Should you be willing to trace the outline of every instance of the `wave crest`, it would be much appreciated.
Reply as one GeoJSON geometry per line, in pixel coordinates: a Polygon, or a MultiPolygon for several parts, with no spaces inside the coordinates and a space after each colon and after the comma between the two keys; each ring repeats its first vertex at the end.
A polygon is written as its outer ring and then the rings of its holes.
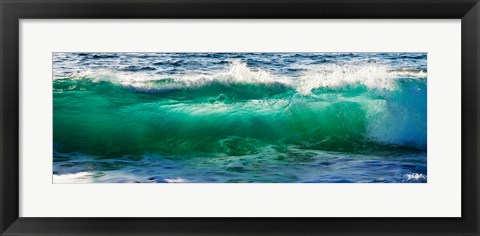
{"type": "MultiPolygon", "coordinates": [[[[192,88],[196,88],[210,85],[214,83],[218,83],[226,85],[243,84],[262,84],[267,85],[278,84],[292,88],[302,95],[310,95],[314,90],[323,88],[336,89],[344,89],[348,87],[363,86],[369,89],[382,90],[395,90],[397,87],[397,81],[403,79],[427,79],[427,73],[423,71],[409,70],[405,69],[401,70],[391,70],[388,66],[376,64],[342,65],[327,64],[303,68],[298,76],[286,76],[274,75],[270,72],[265,70],[247,67],[247,64],[239,60],[233,60],[226,71],[220,71],[198,75],[192,75],[188,74],[182,75],[157,75],[141,72],[121,72],[106,70],[91,70],[73,74],[67,77],[67,79],[88,79],[94,82],[106,81],[114,83],[143,92],[151,92],[156,90],[192,88]]],[[[63,77],[56,79],[66,79],[63,77]]]]}

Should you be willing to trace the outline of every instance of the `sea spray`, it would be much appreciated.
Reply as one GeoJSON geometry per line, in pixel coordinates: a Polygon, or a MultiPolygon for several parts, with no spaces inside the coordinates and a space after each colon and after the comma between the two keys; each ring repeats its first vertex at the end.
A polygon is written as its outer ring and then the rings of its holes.
{"type": "MultiPolygon", "coordinates": [[[[145,168],[144,176],[128,173],[130,181],[150,182],[148,175],[161,174],[164,178],[153,178],[162,182],[181,179],[186,182],[408,182],[407,174],[418,173],[426,176],[427,118],[427,78],[425,54],[270,54],[151,54],[147,57],[140,54],[111,54],[107,56],[69,53],[54,55],[53,101],[54,109],[54,150],[55,172],[66,173],[93,170],[97,172],[134,170],[142,172],[137,168],[145,168]],[[131,157],[138,160],[132,163],[119,161],[116,165],[94,164],[99,160],[116,161],[131,157]],[[369,166],[378,166],[378,162],[389,170],[377,176],[369,166]],[[282,177],[268,177],[274,167],[288,174],[282,177]],[[343,171],[326,171],[325,168],[338,167],[342,163],[347,163],[343,171]],[[161,167],[172,159],[177,166],[170,168],[161,167]],[[329,158],[324,165],[319,164],[326,154],[329,158]],[[358,176],[355,171],[363,171],[370,174],[358,176]],[[377,177],[393,173],[391,178],[377,177]],[[256,170],[251,168],[256,165],[264,166],[256,170]],[[81,161],[71,154],[83,156],[81,161]],[[153,157],[145,164],[145,156],[153,157]],[[83,167],[90,162],[91,169],[83,167]],[[304,173],[295,173],[299,167],[304,173]],[[304,165],[318,163],[313,166],[304,165]]],[[[113,179],[96,176],[98,182],[109,182],[113,179]]]]}

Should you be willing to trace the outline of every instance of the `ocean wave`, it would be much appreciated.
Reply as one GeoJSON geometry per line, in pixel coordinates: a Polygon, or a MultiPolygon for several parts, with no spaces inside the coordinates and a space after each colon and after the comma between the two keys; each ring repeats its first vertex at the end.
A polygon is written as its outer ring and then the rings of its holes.
{"type": "Polygon", "coordinates": [[[160,90],[171,89],[196,88],[213,84],[235,85],[236,84],[258,84],[271,85],[278,84],[292,88],[302,95],[309,95],[316,89],[328,88],[329,89],[344,89],[348,87],[364,86],[369,89],[382,90],[395,90],[397,87],[398,80],[407,79],[427,79],[427,73],[421,70],[413,70],[409,69],[399,70],[392,70],[386,66],[377,64],[343,65],[325,64],[313,67],[301,68],[295,68],[302,71],[298,77],[291,77],[279,75],[273,75],[270,71],[259,69],[253,69],[247,66],[247,64],[239,60],[233,60],[226,71],[220,71],[198,75],[153,75],[149,73],[142,73],[145,71],[155,69],[151,67],[126,68],[124,72],[114,71],[102,69],[94,70],[87,70],[79,73],[75,73],[68,76],[56,77],[55,80],[62,79],[88,79],[94,82],[107,81],[140,91],[149,92],[155,92],[155,88],[160,90]]]}
{"type": "MultiPolygon", "coordinates": [[[[333,150],[340,148],[353,150],[369,143],[412,147],[424,150],[427,146],[426,126],[427,86],[422,71],[400,70],[392,71],[388,67],[372,64],[336,66],[330,65],[306,70],[296,78],[272,75],[269,71],[249,68],[246,64],[239,61],[233,61],[228,70],[201,75],[186,75],[175,77],[158,76],[142,72],[131,73],[95,70],[87,71],[64,78],[56,78],[54,82],[54,92],[59,92],[55,101],[55,112],[62,116],[73,110],[77,112],[85,108],[85,115],[93,109],[104,108],[102,117],[125,117],[122,121],[112,120],[107,123],[117,123],[116,127],[105,126],[105,139],[118,132],[121,137],[124,130],[152,130],[167,135],[152,133],[152,142],[171,139],[172,125],[183,127],[180,135],[180,142],[174,139],[164,147],[163,151],[168,151],[171,145],[181,145],[188,151],[210,145],[206,143],[197,146],[190,146],[189,141],[199,144],[198,139],[204,139],[210,143],[218,143],[218,148],[223,150],[232,140],[220,142],[230,136],[247,137],[267,143],[282,140],[309,148],[315,148],[333,150]],[[70,99],[62,100],[62,91],[90,91],[96,94],[85,94],[85,104],[78,99],[83,94],[78,94],[74,104],[70,99]],[[211,136],[212,129],[218,131],[218,139],[208,140],[203,137],[211,136]],[[114,103],[117,110],[111,110],[105,103],[114,103]],[[117,109],[127,104],[134,104],[124,111],[117,109]],[[61,110],[64,102],[68,110],[61,110]],[[125,89],[134,92],[125,94],[125,89]],[[265,132],[258,132],[259,127],[265,132]],[[138,101],[149,102],[144,104],[138,101]]],[[[97,121],[88,122],[90,117],[76,114],[70,116],[80,119],[73,124],[96,124],[97,121]]],[[[55,125],[66,131],[71,130],[70,120],[55,121],[55,125]]],[[[86,127],[85,130],[99,131],[97,127],[86,127]]],[[[257,142],[240,142],[246,145],[253,145],[257,142]]],[[[81,137],[87,139],[96,133],[81,137]]]]}
{"type": "Polygon", "coordinates": [[[119,93],[114,88],[100,87],[88,93],[77,93],[74,100],[61,94],[55,95],[54,110],[54,132],[57,140],[76,145],[95,137],[97,141],[83,144],[83,146],[91,145],[90,150],[120,150],[124,147],[131,147],[135,143],[146,151],[165,153],[173,152],[213,152],[234,153],[242,155],[265,145],[285,145],[292,144],[311,149],[326,150],[358,150],[374,148],[378,146],[402,146],[425,150],[427,146],[425,100],[417,100],[425,95],[412,96],[406,95],[381,99],[370,99],[363,97],[347,99],[340,94],[335,96],[330,102],[316,97],[287,96],[282,94],[266,100],[260,96],[265,96],[261,89],[257,94],[231,93],[218,94],[214,92],[203,98],[197,93],[179,93],[172,97],[160,99],[158,94],[150,96],[119,93]],[[421,101],[421,105],[412,105],[411,100],[421,101]],[[112,137],[142,137],[132,139],[128,138],[110,139],[112,137]],[[73,136],[71,129],[77,130],[73,136]]]}

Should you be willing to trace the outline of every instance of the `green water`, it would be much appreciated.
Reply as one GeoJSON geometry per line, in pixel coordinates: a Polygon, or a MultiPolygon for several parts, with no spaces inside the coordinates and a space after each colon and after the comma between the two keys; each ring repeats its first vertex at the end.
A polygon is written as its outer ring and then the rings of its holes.
{"type": "MultiPolygon", "coordinates": [[[[136,155],[150,153],[165,155],[212,156],[253,154],[267,146],[273,146],[279,150],[286,150],[289,145],[308,149],[358,152],[392,146],[387,142],[383,143],[368,137],[369,118],[389,111],[382,108],[384,99],[389,99],[389,106],[408,105],[409,98],[398,93],[386,94],[382,97],[377,93],[371,93],[365,88],[354,88],[341,91],[324,89],[315,91],[313,95],[301,96],[292,89],[279,84],[269,85],[231,85],[213,84],[199,88],[176,89],[151,92],[140,92],[108,82],[93,82],[87,79],[81,80],[67,80],[54,80],[54,139],[59,151],[66,152],[74,151],[103,156],[136,155]]],[[[417,82],[411,82],[403,85],[406,89],[413,87],[425,89],[417,82]]],[[[422,145],[406,141],[401,145],[422,145]]],[[[402,108],[403,113],[410,110],[402,108]]]]}
{"type": "Polygon", "coordinates": [[[110,54],[74,53],[54,54],[53,105],[53,166],[54,182],[63,181],[70,183],[89,175],[88,182],[202,182],[246,182],[289,183],[312,182],[316,183],[363,182],[426,182],[427,166],[427,96],[426,53],[348,53],[344,54],[324,53],[207,53],[199,54],[165,53],[114,53],[110,54]]]}

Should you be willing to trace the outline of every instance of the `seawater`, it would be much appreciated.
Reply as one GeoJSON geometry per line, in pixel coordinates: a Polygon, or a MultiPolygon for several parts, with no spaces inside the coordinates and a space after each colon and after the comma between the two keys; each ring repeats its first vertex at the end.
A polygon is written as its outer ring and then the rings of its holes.
{"type": "Polygon", "coordinates": [[[348,183],[383,182],[414,183],[427,181],[427,53],[53,53],[53,171],[55,183],[100,182],[215,182],[230,183],[245,182],[268,183],[348,183]]]}

